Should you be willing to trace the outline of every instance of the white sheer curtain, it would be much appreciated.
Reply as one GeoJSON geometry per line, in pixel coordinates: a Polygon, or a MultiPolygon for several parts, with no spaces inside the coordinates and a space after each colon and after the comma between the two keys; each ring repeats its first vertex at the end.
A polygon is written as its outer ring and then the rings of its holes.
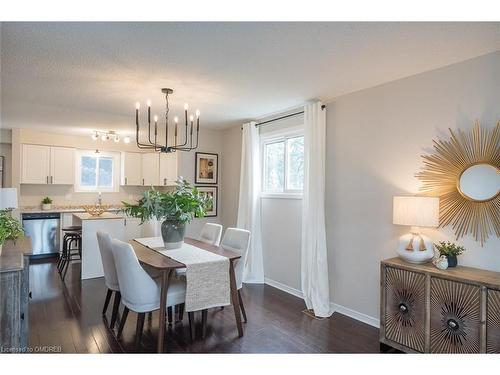
{"type": "Polygon", "coordinates": [[[261,238],[261,216],[260,193],[261,184],[260,179],[261,175],[260,170],[260,149],[259,132],[254,122],[243,124],[241,165],[239,203],[238,210],[237,227],[251,231],[251,238],[250,247],[248,251],[243,277],[243,281],[247,283],[264,283],[264,273],[261,238]]]}
{"type": "Polygon", "coordinates": [[[303,296],[308,309],[313,309],[316,316],[321,317],[328,317],[332,313],[329,301],[329,284],[326,239],[325,222],[325,149],[326,127],[326,114],[320,102],[306,104],[304,111],[304,178],[302,224],[301,271],[301,280],[303,296]]]}

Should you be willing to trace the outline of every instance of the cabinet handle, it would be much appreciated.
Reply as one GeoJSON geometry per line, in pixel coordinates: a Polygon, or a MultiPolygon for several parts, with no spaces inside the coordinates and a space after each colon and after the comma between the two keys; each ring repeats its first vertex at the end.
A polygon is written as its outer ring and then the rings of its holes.
{"type": "Polygon", "coordinates": [[[145,182],[144,177],[142,180],[142,184],[144,187],[145,182]]]}
{"type": "Polygon", "coordinates": [[[125,185],[127,185],[127,177],[125,177],[125,185]]]}
{"type": "Polygon", "coordinates": [[[22,312],[20,317],[22,321],[23,319],[24,321],[25,316],[24,312],[23,314],[22,312]]]}
{"type": "Polygon", "coordinates": [[[165,177],[164,179],[164,185],[168,184],[167,183],[167,179],[165,177]]]}
{"type": "Polygon", "coordinates": [[[46,184],[49,184],[49,176],[46,176],[46,184]]]}
{"type": "Polygon", "coordinates": [[[50,176],[50,183],[53,184],[53,176],[50,176]]]}
{"type": "Polygon", "coordinates": [[[403,313],[406,313],[408,311],[408,307],[404,304],[402,302],[399,306],[399,310],[403,313]]]}
{"type": "Polygon", "coordinates": [[[32,293],[30,290],[29,294],[29,298],[32,299],[32,293]]]}
{"type": "Polygon", "coordinates": [[[124,222],[124,226],[127,226],[127,220],[125,217],[124,222]]]}
{"type": "Polygon", "coordinates": [[[457,330],[458,328],[458,323],[453,319],[449,319],[447,322],[448,327],[452,329],[453,330],[457,330]]]}

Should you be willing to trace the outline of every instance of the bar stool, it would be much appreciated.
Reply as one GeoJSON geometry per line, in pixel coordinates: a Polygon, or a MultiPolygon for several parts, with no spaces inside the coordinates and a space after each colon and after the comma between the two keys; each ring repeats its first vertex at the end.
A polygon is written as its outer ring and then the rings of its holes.
{"type": "Polygon", "coordinates": [[[62,250],[58,265],[58,270],[61,277],[64,282],[67,271],[69,264],[74,258],[78,256],[78,259],[81,259],[82,243],[81,232],[82,234],[82,226],[69,226],[61,229],[64,233],[62,250]]]}

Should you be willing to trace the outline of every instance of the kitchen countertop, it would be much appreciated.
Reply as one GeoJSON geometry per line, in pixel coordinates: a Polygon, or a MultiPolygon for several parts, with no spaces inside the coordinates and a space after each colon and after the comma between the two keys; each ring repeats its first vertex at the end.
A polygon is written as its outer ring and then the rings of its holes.
{"type": "MultiPolygon", "coordinates": [[[[38,206],[25,206],[20,209],[21,214],[28,213],[82,213],[87,212],[80,206],[56,206],[49,210],[43,210],[38,206]]],[[[110,208],[107,209],[107,211],[118,211],[124,207],[120,205],[110,205],[110,208]]]]}
{"type": "Polygon", "coordinates": [[[84,220],[95,220],[116,219],[124,219],[124,216],[109,212],[104,212],[102,215],[98,216],[93,216],[88,213],[73,213],[74,217],[75,217],[83,221],[84,220]]]}

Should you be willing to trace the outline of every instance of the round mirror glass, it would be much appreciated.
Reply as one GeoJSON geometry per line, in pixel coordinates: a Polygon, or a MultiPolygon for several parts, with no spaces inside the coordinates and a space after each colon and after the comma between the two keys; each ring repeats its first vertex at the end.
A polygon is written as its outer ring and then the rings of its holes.
{"type": "Polygon", "coordinates": [[[475,201],[483,201],[491,199],[500,193],[500,170],[492,165],[486,164],[478,164],[470,167],[465,170],[460,177],[459,184],[459,189],[464,196],[475,201]]]}

